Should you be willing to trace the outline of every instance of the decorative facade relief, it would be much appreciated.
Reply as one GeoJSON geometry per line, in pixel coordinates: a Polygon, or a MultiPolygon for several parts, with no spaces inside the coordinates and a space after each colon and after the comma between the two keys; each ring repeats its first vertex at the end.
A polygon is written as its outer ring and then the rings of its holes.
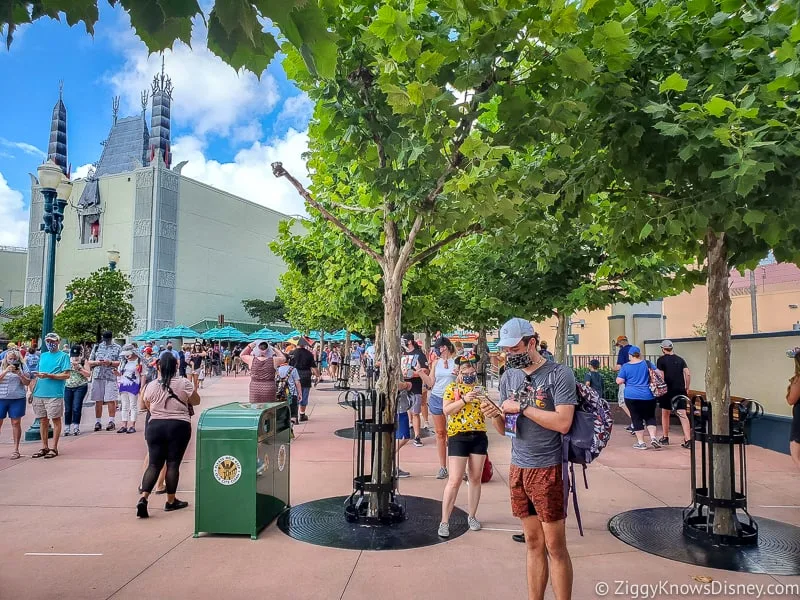
{"type": "Polygon", "coordinates": [[[134,286],[144,286],[148,284],[149,276],[149,269],[133,269],[130,273],[130,283],[134,286]]]}
{"type": "Polygon", "coordinates": [[[29,292],[38,293],[42,291],[42,277],[27,277],[26,280],[26,291],[29,292]]]}
{"type": "Polygon", "coordinates": [[[159,269],[157,273],[158,274],[157,281],[157,285],[162,287],[173,288],[175,287],[175,272],[159,269]]]}
{"type": "Polygon", "coordinates": [[[35,248],[44,247],[45,245],[46,234],[42,231],[32,231],[29,236],[29,248],[35,248]]]}
{"type": "Polygon", "coordinates": [[[134,321],[134,325],[133,334],[136,335],[143,333],[146,329],[146,318],[136,318],[134,321]]]}
{"type": "Polygon", "coordinates": [[[163,187],[169,190],[178,191],[179,182],[179,178],[174,174],[168,171],[163,170],[159,174],[163,187]]]}
{"type": "Polygon", "coordinates": [[[176,239],[177,233],[177,223],[161,220],[159,223],[159,236],[169,239],[176,239]]]}
{"type": "Polygon", "coordinates": [[[153,169],[148,169],[146,170],[136,172],[136,188],[145,188],[153,186],[153,169]]]}
{"type": "Polygon", "coordinates": [[[151,219],[140,219],[134,221],[134,229],[133,236],[149,236],[151,232],[151,219]]]}
{"type": "Polygon", "coordinates": [[[174,327],[174,322],[171,320],[158,319],[154,321],[154,329],[158,330],[169,327],[174,327]]]}

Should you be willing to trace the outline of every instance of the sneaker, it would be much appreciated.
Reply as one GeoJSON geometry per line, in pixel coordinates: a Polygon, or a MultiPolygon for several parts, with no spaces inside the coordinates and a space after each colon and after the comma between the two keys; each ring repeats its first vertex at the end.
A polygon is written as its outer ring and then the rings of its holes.
{"type": "Polygon", "coordinates": [[[65,427],[63,435],[66,436],[70,436],[71,434],[70,427],[69,425],[65,426],[65,427]]]}
{"type": "Polygon", "coordinates": [[[445,522],[440,523],[440,524],[437,532],[439,537],[448,538],[450,534],[449,525],[449,523],[445,522]]]}
{"type": "Polygon", "coordinates": [[[127,429],[126,433],[131,434],[136,433],[136,432],[135,428],[131,426],[127,429]]]}
{"type": "Polygon", "coordinates": [[[148,507],[148,501],[144,498],[140,498],[137,504],[137,517],[142,518],[149,518],[148,507]]]}
{"type": "Polygon", "coordinates": [[[638,442],[633,445],[634,450],[635,449],[640,450],[645,450],[649,447],[644,442],[638,443],[638,442]]]}
{"type": "Polygon", "coordinates": [[[423,447],[423,444],[419,436],[413,439],[413,445],[416,447],[423,447]]]}
{"type": "Polygon", "coordinates": [[[681,448],[686,449],[690,449],[692,444],[691,440],[686,440],[681,444],[681,448]]]}
{"type": "Polygon", "coordinates": [[[447,479],[449,476],[448,471],[446,467],[440,467],[439,471],[436,477],[436,479],[443,480],[443,479],[447,479]]]}
{"type": "Polygon", "coordinates": [[[73,435],[77,436],[80,435],[80,430],[78,426],[74,426],[73,435]]]}
{"type": "Polygon", "coordinates": [[[109,422],[105,429],[107,430],[105,431],[112,431],[117,428],[116,427],[114,422],[113,420],[109,422]]]}
{"type": "Polygon", "coordinates": [[[119,434],[123,433],[127,433],[127,427],[123,426],[117,430],[118,435],[119,434]]]}
{"type": "Polygon", "coordinates": [[[669,438],[665,436],[662,436],[658,441],[662,446],[666,446],[669,445],[669,438]]]}
{"type": "Polygon", "coordinates": [[[304,413],[299,415],[299,422],[305,422],[309,420],[308,416],[304,413]]]}
{"type": "Polygon", "coordinates": [[[657,450],[660,450],[662,447],[662,445],[659,440],[653,439],[652,438],[651,443],[652,447],[657,450]]]}
{"type": "Polygon", "coordinates": [[[634,430],[632,424],[626,426],[625,430],[632,433],[634,430]]]}
{"type": "Polygon", "coordinates": [[[96,432],[101,431],[102,427],[101,422],[97,421],[94,427],[94,431],[96,432]]]}
{"type": "Polygon", "coordinates": [[[406,478],[410,477],[410,473],[398,468],[395,474],[396,478],[406,478]]]}
{"type": "Polygon", "coordinates": [[[167,512],[173,511],[181,509],[188,507],[188,502],[176,499],[174,502],[170,503],[169,502],[165,503],[164,511],[167,512]]]}
{"type": "Polygon", "coordinates": [[[479,531],[481,528],[481,524],[475,517],[469,516],[468,517],[468,526],[471,531],[479,531]]]}
{"type": "Polygon", "coordinates": [[[520,543],[525,543],[525,537],[524,533],[520,533],[522,534],[514,534],[511,536],[513,541],[520,543]]]}

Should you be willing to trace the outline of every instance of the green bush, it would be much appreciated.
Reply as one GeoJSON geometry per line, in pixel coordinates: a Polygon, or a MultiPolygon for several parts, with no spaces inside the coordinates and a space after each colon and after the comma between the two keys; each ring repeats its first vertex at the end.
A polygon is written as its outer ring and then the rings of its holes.
{"type": "MultiPolygon", "coordinates": [[[[601,375],[603,381],[604,391],[604,396],[606,400],[613,401],[617,401],[618,385],[616,382],[616,372],[608,368],[602,368],[598,370],[601,375]]],[[[585,380],[586,373],[590,370],[587,368],[579,368],[574,369],[576,381],[583,383],[585,380]]]]}

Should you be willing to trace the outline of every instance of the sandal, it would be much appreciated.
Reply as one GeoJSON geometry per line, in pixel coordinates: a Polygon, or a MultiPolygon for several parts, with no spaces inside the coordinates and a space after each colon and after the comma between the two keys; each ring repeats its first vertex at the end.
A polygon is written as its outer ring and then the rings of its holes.
{"type": "Polygon", "coordinates": [[[50,450],[49,448],[42,448],[42,449],[32,455],[31,458],[38,458],[46,456],[49,454],[50,450]]]}
{"type": "Polygon", "coordinates": [[[43,457],[46,459],[50,459],[58,456],[59,455],[58,450],[54,449],[50,449],[48,454],[43,457]]]}
{"type": "Polygon", "coordinates": [[[20,458],[21,458],[20,452],[19,451],[15,451],[11,453],[10,460],[16,460],[20,458]]]}

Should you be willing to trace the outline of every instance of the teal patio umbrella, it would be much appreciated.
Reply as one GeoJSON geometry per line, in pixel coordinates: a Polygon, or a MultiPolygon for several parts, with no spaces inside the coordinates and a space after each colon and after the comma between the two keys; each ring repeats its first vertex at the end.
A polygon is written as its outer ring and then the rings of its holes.
{"type": "Polygon", "coordinates": [[[212,328],[203,333],[200,337],[205,340],[216,339],[216,335],[220,330],[220,328],[212,328]]]}
{"type": "Polygon", "coordinates": [[[147,341],[151,339],[154,339],[152,334],[157,333],[153,330],[148,330],[134,337],[133,340],[138,341],[147,341]]]}
{"type": "Polygon", "coordinates": [[[170,328],[163,333],[167,336],[165,337],[188,338],[199,338],[200,334],[195,330],[183,325],[170,328]]]}
{"type": "Polygon", "coordinates": [[[229,325],[222,328],[215,332],[211,338],[222,341],[247,341],[247,336],[243,333],[234,327],[229,325]]]}
{"type": "Polygon", "coordinates": [[[285,336],[283,334],[274,330],[265,327],[247,336],[248,341],[254,341],[262,339],[269,341],[276,341],[283,338],[285,336]]]}

